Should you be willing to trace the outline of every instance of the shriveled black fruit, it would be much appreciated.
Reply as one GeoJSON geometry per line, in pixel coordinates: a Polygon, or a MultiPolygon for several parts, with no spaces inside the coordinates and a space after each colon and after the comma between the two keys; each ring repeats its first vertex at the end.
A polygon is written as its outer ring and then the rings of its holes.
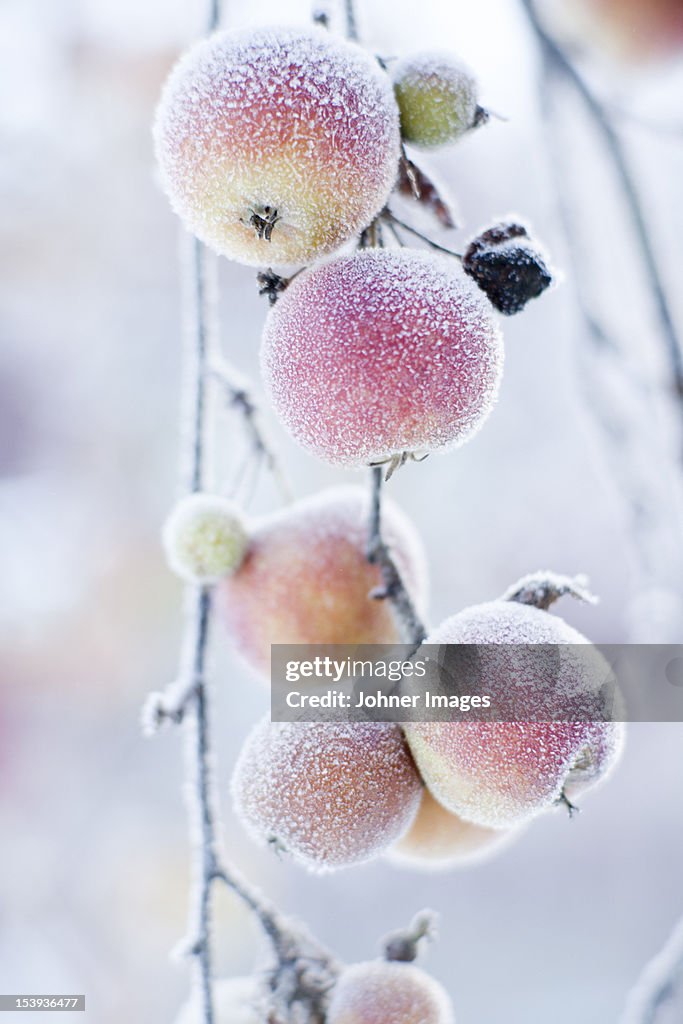
{"type": "Polygon", "coordinates": [[[500,223],[488,229],[471,242],[463,256],[463,267],[485,293],[495,308],[505,315],[512,315],[522,310],[529,301],[541,295],[553,281],[553,275],[538,247],[530,237],[526,228],[522,225],[514,223],[500,223]]]}

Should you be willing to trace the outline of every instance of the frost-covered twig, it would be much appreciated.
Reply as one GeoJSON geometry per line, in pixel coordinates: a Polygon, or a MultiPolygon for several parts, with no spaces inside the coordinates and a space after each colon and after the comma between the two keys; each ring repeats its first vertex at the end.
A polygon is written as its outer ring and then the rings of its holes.
{"type": "Polygon", "coordinates": [[[501,600],[515,602],[533,606],[546,611],[554,603],[565,595],[569,595],[579,600],[592,604],[597,603],[597,599],[588,588],[588,580],[586,576],[580,575],[573,577],[564,576],[550,571],[541,571],[526,575],[513,585],[502,595],[501,600]]]}
{"type": "MultiPolygon", "coordinates": [[[[189,811],[195,846],[193,867],[194,905],[191,909],[194,933],[189,950],[195,961],[195,985],[202,1024],[214,1024],[211,980],[210,911],[210,892],[215,860],[215,828],[213,815],[209,753],[210,745],[205,672],[212,593],[205,587],[190,587],[186,593],[187,611],[183,642],[182,674],[187,680],[185,703],[179,705],[188,721],[188,756],[193,777],[188,792],[189,811]]],[[[207,253],[203,244],[193,238],[190,263],[186,264],[190,287],[191,315],[188,319],[184,381],[192,411],[182,443],[189,457],[189,491],[198,491],[204,489],[206,477],[205,441],[206,431],[206,387],[209,356],[210,298],[207,287],[207,253]]],[[[214,7],[211,16],[212,20],[218,15],[214,7]]]]}
{"type": "MultiPolygon", "coordinates": [[[[661,329],[671,370],[673,391],[683,419],[683,351],[678,339],[674,321],[659,270],[644,211],[620,138],[612,123],[606,107],[596,96],[562,48],[545,29],[539,17],[533,0],[521,0],[529,22],[541,48],[544,61],[549,67],[560,73],[573,88],[582,101],[586,110],[601,133],[621,187],[631,218],[661,329]]],[[[546,78],[546,88],[550,85],[546,78]]]]}
{"type": "MultiPolygon", "coordinates": [[[[210,763],[210,744],[205,673],[211,608],[211,591],[208,587],[186,586],[185,611],[178,680],[164,692],[150,695],[145,708],[145,726],[149,733],[166,721],[185,722],[187,730],[187,753],[191,782],[186,791],[194,849],[193,861],[192,934],[186,948],[195,963],[195,990],[202,1024],[214,1024],[211,979],[210,912],[210,890],[216,871],[216,836],[210,763]]],[[[210,326],[210,298],[207,286],[207,253],[202,243],[194,238],[191,243],[190,259],[182,265],[187,278],[185,295],[190,307],[186,330],[186,345],[183,369],[183,397],[187,405],[182,418],[181,448],[184,489],[192,493],[204,489],[207,474],[205,444],[207,412],[206,391],[210,326]]]]}
{"type": "Polygon", "coordinates": [[[373,598],[390,600],[399,623],[405,643],[413,645],[416,650],[426,637],[425,628],[408,593],[388,547],[382,538],[381,519],[381,503],[383,479],[383,471],[381,467],[373,467],[371,471],[371,503],[367,552],[368,560],[379,567],[382,575],[383,586],[372,593],[373,598]]]}
{"type": "MultiPolygon", "coordinates": [[[[186,303],[184,353],[182,373],[181,458],[181,486],[183,491],[190,493],[204,490],[207,481],[205,439],[208,408],[207,397],[208,370],[210,362],[210,335],[215,326],[212,322],[213,297],[209,279],[209,255],[204,245],[194,238],[190,240],[181,265],[184,299],[186,303]]],[[[198,692],[203,684],[202,673],[197,671],[197,665],[203,666],[203,653],[207,643],[211,596],[207,589],[187,586],[184,597],[184,625],[178,678],[162,692],[150,694],[143,712],[143,726],[149,735],[166,722],[181,723],[188,707],[196,701],[198,692]]]]}
{"type": "Polygon", "coordinates": [[[323,1024],[328,995],[335,982],[340,969],[337,961],[303,926],[286,918],[263,898],[232,866],[214,863],[213,879],[222,882],[238,895],[258,919],[272,946],[276,962],[274,968],[268,972],[268,1021],[276,1021],[280,1024],[323,1024]]]}
{"type": "Polygon", "coordinates": [[[213,360],[208,371],[219,383],[227,397],[229,405],[241,414],[245,431],[251,446],[254,457],[257,461],[263,459],[279,490],[283,502],[292,501],[292,493],[285,475],[274,451],[267,439],[259,420],[259,410],[247,383],[241,379],[223,358],[219,360],[213,360]]]}
{"type": "Polygon", "coordinates": [[[683,918],[678,923],[663,949],[648,963],[639,979],[629,995],[621,1024],[657,1024],[660,1014],[677,994],[680,998],[683,987],[683,918]]]}
{"type": "Polygon", "coordinates": [[[206,686],[204,677],[210,608],[210,592],[202,587],[198,595],[200,627],[196,634],[195,663],[194,668],[196,683],[193,719],[189,723],[190,744],[188,754],[191,769],[194,773],[193,788],[188,793],[189,808],[195,835],[194,878],[194,905],[195,931],[189,951],[195,960],[195,986],[199,994],[199,1003],[204,1024],[214,1024],[211,971],[210,898],[215,865],[215,847],[216,841],[210,761],[210,744],[206,686]]]}
{"type": "Polygon", "coordinates": [[[387,960],[402,962],[412,962],[417,958],[420,947],[424,941],[432,941],[436,936],[437,915],[432,910],[424,910],[415,916],[409,927],[386,937],[383,944],[384,955],[387,960]]]}

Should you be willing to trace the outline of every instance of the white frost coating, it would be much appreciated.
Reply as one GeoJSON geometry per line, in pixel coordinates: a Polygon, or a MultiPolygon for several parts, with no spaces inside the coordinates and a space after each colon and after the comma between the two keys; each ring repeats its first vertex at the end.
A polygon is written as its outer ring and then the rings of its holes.
{"type": "Polygon", "coordinates": [[[220,496],[201,493],[195,493],[184,498],[175,506],[165,523],[162,534],[162,541],[170,568],[183,579],[193,583],[210,584],[237,570],[244,556],[249,541],[237,506],[232,502],[220,496]]]}
{"type": "Polygon", "coordinates": [[[317,29],[268,28],[216,34],[191,49],[174,68],[164,88],[153,129],[162,182],[176,212],[191,231],[220,253],[246,264],[275,267],[306,263],[338,248],[367,225],[384,205],[395,182],[400,150],[399,113],[390,80],[371,55],[356,45],[317,29]],[[266,206],[276,216],[271,239],[259,237],[251,215],[267,216],[266,206]]]}
{"type": "Polygon", "coordinates": [[[353,965],[343,969],[333,993],[327,1016],[327,1024],[454,1024],[453,1009],[448,995],[441,985],[423,970],[411,964],[377,960],[353,965]]]}
{"type": "Polygon", "coordinates": [[[410,827],[420,800],[421,783],[399,726],[391,724],[371,723],[272,723],[266,717],[249,734],[235,768],[232,785],[235,807],[251,835],[260,843],[272,843],[276,849],[285,850],[310,869],[318,871],[331,870],[367,861],[393,843],[410,827]]]}
{"type": "Polygon", "coordinates": [[[476,79],[468,67],[454,55],[446,53],[421,53],[399,61],[393,69],[392,77],[400,113],[402,133],[407,142],[426,148],[452,143],[473,126],[478,106],[478,92],[476,79]]]}
{"type": "MultiPolygon", "coordinates": [[[[368,593],[382,582],[379,570],[366,561],[370,507],[368,489],[359,487],[333,487],[293,504],[253,524],[249,549],[240,571],[222,582],[217,595],[220,614],[238,652],[255,668],[269,677],[271,644],[397,643],[401,640],[389,602],[371,599],[368,593]]],[[[412,523],[390,498],[383,502],[382,518],[383,536],[421,618],[426,617],[428,588],[425,549],[412,523]]]]}
{"type": "Polygon", "coordinates": [[[433,644],[462,642],[488,644],[590,644],[589,640],[559,617],[532,606],[510,601],[492,601],[468,608],[451,617],[430,633],[426,643],[433,644]],[[468,640],[460,639],[467,636],[468,640]]]}
{"type": "MultiPolygon", "coordinates": [[[[263,1024],[264,1017],[260,1007],[263,996],[256,977],[222,979],[214,982],[214,994],[215,1024],[263,1024]]],[[[193,995],[181,1009],[173,1024],[203,1024],[203,1018],[200,1011],[197,995],[193,995]]]]}
{"type": "Polygon", "coordinates": [[[491,696],[493,708],[514,720],[507,722],[406,723],[405,732],[423,779],[439,802],[465,819],[492,828],[505,828],[528,820],[553,805],[563,793],[570,799],[604,778],[619,758],[625,729],[621,723],[599,720],[603,709],[598,695],[603,684],[612,680],[611,670],[597,649],[561,619],[541,610],[512,602],[497,601],[468,609],[449,619],[428,637],[427,644],[500,644],[500,649],[480,649],[478,653],[481,675],[480,692],[491,696]],[[577,711],[586,721],[542,721],[544,711],[551,713],[577,711]],[[554,645],[536,655],[523,646],[533,644],[554,645]],[[538,720],[524,721],[531,710],[538,720]]]}
{"type": "Polygon", "coordinates": [[[462,444],[478,430],[493,408],[502,373],[504,346],[489,302],[454,260],[415,249],[363,251],[314,268],[297,277],[269,313],[264,330],[261,358],[265,387],[286,428],[302,446],[326,462],[351,467],[363,466],[405,451],[436,451],[462,444]]]}

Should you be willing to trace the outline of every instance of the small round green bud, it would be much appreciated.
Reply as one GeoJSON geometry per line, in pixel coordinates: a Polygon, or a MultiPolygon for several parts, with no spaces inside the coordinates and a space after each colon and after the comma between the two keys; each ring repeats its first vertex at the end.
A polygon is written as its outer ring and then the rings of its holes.
{"type": "Polygon", "coordinates": [[[425,53],[399,61],[393,72],[394,89],[400,112],[402,135],[405,141],[426,148],[438,147],[452,142],[487,118],[477,101],[477,83],[471,72],[455,56],[425,53]]]}
{"type": "Polygon", "coordinates": [[[169,566],[178,576],[189,582],[203,584],[214,583],[237,570],[242,562],[248,545],[248,537],[239,511],[233,502],[222,497],[203,493],[195,493],[183,499],[175,506],[164,525],[162,539],[169,566]]]}

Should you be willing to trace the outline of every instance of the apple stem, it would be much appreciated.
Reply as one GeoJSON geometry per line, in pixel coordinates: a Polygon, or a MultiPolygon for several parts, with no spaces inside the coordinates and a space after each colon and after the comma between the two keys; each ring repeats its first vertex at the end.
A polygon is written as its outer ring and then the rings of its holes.
{"type": "MultiPolygon", "coordinates": [[[[476,108],[474,117],[472,122],[471,129],[476,129],[488,123],[492,115],[498,117],[498,115],[494,115],[487,109],[479,105],[476,108]]],[[[505,117],[499,117],[500,120],[505,120],[505,117]]]]}
{"type": "Polygon", "coordinates": [[[370,563],[378,566],[382,576],[383,586],[371,594],[376,599],[386,599],[390,601],[400,627],[404,642],[412,646],[411,655],[426,639],[426,631],[403,581],[389,549],[382,537],[381,511],[383,480],[383,470],[381,466],[371,467],[371,499],[367,551],[367,558],[370,563]]]}
{"type": "Polygon", "coordinates": [[[347,38],[355,42],[359,41],[359,35],[354,0],[344,0],[346,20],[346,32],[347,38]]]}
{"type": "Polygon", "coordinates": [[[384,220],[418,238],[434,250],[441,252],[462,261],[463,257],[462,254],[456,252],[435,242],[419,231],[398,218],[386,207],[380,216],[384,220]]]}
{"type": "Polygon", "coordinates": [[[564,789],[563,789],[559,797],[557,798],[556,803],[558,806],[562,806],[566,808],[569,818],[573,819],[575,815],[580,814],[580,808],[570,801],[564,789]]]}

